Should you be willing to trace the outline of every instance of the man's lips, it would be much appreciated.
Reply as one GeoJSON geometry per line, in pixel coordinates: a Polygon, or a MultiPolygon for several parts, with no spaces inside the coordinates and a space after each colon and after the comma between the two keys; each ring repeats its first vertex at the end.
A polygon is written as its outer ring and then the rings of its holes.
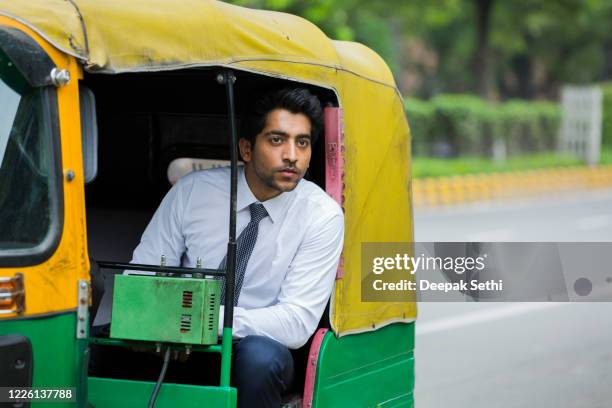
{"type": "Polygon", "coordinates": [[[280,173],[285,176],[292,176],[298,174],[297,170],[292,168],[286,168],[278,171],[280,173]]]}

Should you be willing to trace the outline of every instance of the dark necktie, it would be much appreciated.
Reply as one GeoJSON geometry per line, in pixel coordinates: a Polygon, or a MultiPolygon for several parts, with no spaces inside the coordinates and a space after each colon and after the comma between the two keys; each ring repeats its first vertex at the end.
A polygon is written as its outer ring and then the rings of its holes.
{"type": "MultiPolygon", "coordinates": [[[[251,218],[249,223],[241,233],[236,242],[237,248],[234,299],[234,305],[237,305],[238,300],[243,282],[247,265],[257,239],[258,233],[259,222],[269,214],[261,203],[253,203],[249,206],[251,218]]],[[[223,277],[221,287],[221,304],[225,305],[225,277],[223,277]]],[[[225,269],[227,254],[220,263],[219,269],[225,269]]]]}

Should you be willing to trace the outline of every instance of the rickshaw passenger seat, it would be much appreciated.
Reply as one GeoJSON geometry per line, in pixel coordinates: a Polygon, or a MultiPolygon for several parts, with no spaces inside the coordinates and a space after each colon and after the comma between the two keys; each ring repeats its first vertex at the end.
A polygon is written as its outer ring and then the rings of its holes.
{"type": "Polygon", "coordinates": [[[107,327],[110,322],[110,309],[112,305],[113,276],[121,271],[106,269],[101,269],[95,260],[100,260],[122,262],[129,262],[133,249],[137,246],[141,233],[145,228],[152,215],[149,211],[129,210],[119,210],[112,208],[87,207],[87,226],[88,248],[90,259],[90,270],[92,293],[92,306],[90,310],[90,315],[92,323],[91,329],[92,333],[99,332],[93,324],[99,325],[103,322],[107,327]]]}

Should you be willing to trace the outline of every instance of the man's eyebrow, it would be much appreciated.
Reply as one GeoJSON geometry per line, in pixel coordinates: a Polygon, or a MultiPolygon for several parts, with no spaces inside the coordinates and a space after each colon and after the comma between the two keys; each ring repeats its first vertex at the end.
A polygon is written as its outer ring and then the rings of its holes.
{"type": "Polygon", "coordinates": [[[265,133],[264,136],[272,135],[283,136],[288,136],[290,135],[286,132],[279,130],[272,130],[265,133]]]}
{"type": "MultiPolygon", "coordinates": [[[[264,134],[264,136],[273,135],[287,137],[290,135],[288,133],[280,130],[270,130],[264,134]]],[[[312,138],[310,134],[300,134],[296,136],[299,138],[304,137],[312,138]]]]}

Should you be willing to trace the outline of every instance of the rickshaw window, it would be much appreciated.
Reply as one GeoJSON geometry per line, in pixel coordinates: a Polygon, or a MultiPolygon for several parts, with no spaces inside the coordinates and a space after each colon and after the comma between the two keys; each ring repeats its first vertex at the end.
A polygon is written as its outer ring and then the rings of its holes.
{"type": "Polygon", "coordinates": [[[50,256],[58,245],[62,221],[61,212],[61,167],[59,163],[59,129],[55,88],[31,88],[6,56],[0,53],[0,142],[0,266],[24,266],[37,264],[50,256]]]}

